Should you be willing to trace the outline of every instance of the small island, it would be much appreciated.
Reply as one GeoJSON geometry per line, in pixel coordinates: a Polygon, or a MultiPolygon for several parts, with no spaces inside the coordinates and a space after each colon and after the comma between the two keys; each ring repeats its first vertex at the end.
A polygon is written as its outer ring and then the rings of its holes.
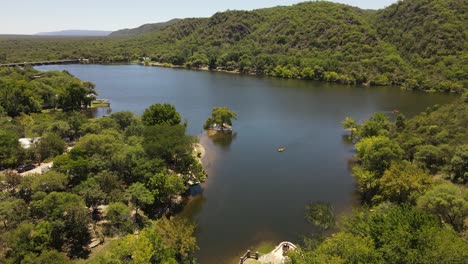
{"type": "Polygon", "coordinates": [[[204,129],[207,130],[211,130],[223,132],[230,131],[232,131],[232,120],[237,120],[237,114],[233,111],[231,110],[227,107],[214,107],[212,111],[211,115],[206,121],[204,125],[204,129]]]}

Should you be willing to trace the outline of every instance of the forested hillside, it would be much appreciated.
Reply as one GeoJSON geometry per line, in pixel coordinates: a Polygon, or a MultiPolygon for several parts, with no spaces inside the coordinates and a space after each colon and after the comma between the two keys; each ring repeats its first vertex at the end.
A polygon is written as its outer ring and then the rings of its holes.
{"type": "Polygon", "coordinates": [[[420,0],[416,1],[401,1],[377,13],[376,19],[377,31],[382,40],[390,43],[397,47],[402,57],[411,64],[413,70],[407,84],[413,88],[426,90],[432,88],[437,90],[449,88],[457,90],[459,85],[468,86],[468,44],[467,40],[468,8],[467,1],[459,0],[439,1],[420,0]],[[446,80],[454,81],[449,84],[446,80]]]}
{"type": "Polygon", "coordinates": [[[327,2],[307,2],[285,7],[278,7],[248,11],[229,11],[217,13],[209,18],[195,18],[172,21],[160,24],[147,25],[128,31],[117,31],[114,35],[133,35],[116,37],[71,39],[63,38],[18,38],[6,37],[0,38],[0,63],[43,59],[88,58],[98,62],[127,62],[147,58],[146,64],[154,63],[194,68],[202,68],[290,78],[297,78],[374,85],[403,85],[406,89],[461,92],[467,87],[468,58],[467,51],[467,2],[459,0],[408,0],[399,2],[380,11],[364,10],[346,5],[327,2]]]}
{"type": "Polygon", "coordinates": [[[171,25],[180,20],[181,19],[173,19],[166,22],[157,23],[145,24],[136,28],[128,29],[122,29],[111,33],[110,36],[126,36],[142,34],[158,31],[170,25],[171,25]]]}

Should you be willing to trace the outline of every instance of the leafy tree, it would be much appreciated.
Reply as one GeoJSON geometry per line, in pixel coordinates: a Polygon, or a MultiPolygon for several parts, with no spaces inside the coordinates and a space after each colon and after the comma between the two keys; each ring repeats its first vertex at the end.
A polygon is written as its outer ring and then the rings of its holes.
{"type": "Polygon", "coordinates": [[[68,251],[69,256],[76,257],[86,253],[90,239],[90,235],[88,229],[88,225],[90,221],[88,211],[81,197],[70,193],[56,192],[52,192],[41,199],[31,202],[31,209],[34,216],[44,218],[51,222],[54,235],[53,247],[59,250],[63,247],[68,251]]]}
{"type": "Polygon", "coordinates": [[[0,201],[0,220],[2,224],[5,229],[9,229],[16,226],[22,221],[26,219],[28,215],[28,211],[27,206],[23,200],[11,197],[0,201]]]}
{"type": "Polygon", "coordinates": [[[154,198],[151,192],[141,183],[134,183],[128,188],[127,193],[129,200],[135,208],[135,216],[139,215],[138,214],[138,211],[142,206],[151,204],[154,202],[154,198]]]}
{"type": "Polygon", "coordinates": [[[87,207],[93,208],[93,210],[97,210],[97,207],[102,204],[103,204],[106,199],[106,193],[103,192],[100,185],[96,179],[97,178],[91,177],[93,178],[89,178],[81,183],[73,189],[74,192],[82,197],[87,207]]]}
{"type": "Polygon", "coordinates": [[[350,132],[350,137],[351,139],[355,139],[360,128],[360,126],[354,119],[350,117],[346,117],[344,121],[342,123],[342,127],[350,132]]]}
{"type": "Polygon", "coordinates": [[[390,123],[386,115],[382,113],[376,113],[360,127],[359,133],[362,138],[377,136],[387,136],[389,131],[390,125],[390,123]]]}
{"type": "Polygon", "coordinates": [[[136,125],[140,123],[140,119],[133,113],[128,111],[121,111],[123,112],[112,113],[110,117],[119,125],[120,129],[120,130],[124,130],[128,127],[134,125],[136,125]]]}
{"type": "Polygon", "coordinates": [[[460,182],[465,183],[468,181],[468,145],[466,144],[464,145],[463,145],[458,148],[450,162],[450,166],[452,175],[452,178],[456,181],[460,182]]]}
{"type": "MultiPolygon", "coordinates": [[[[195,226],[184,219],[180,218],[174,218],[168,219],[163,217],[151,228],[155,234],[158,234],[162,240],[160,244],[155,246],[160,248],[159,250],[164,252],[171,253],[178,263],[189,263],[194,261],[194,254],[198,249],[195,238],[193,234],[195,230],[195,226]]],[[[152,260],[157,263],[163,254],[159,255],[154,254],[152,260]]]]}
{"type": "Polygon", "coordinates": [[[140,236],[130,235],[130,234],[122,238],[112,242],[109,255],[100,259],[99,259],[97,263],[151,263],[151,257],[155,253],[152,242],[145,234],[142,230],[139,235],[140,236]]]}
{"type": "Polygon", "coordinates": [[[406,126],[407,119],[406,119],[405,115],[401,114],[397,114],[399,115],[397,116],[395,124],[397,129],[400,131],[404,129],[406,126]]]}
{"type": "Polygon", "coordinates": [[[465,189],[450,183],[445,183],[435,186],[425,194],[418,199],[417,203],[418,207],[422,208],[440,217],[444,222],[453,226],[456,230],[460,232],[463,230],[464,220],[468,214],[468,197],[465,189]]]}
{"type": "Polygon", "coordinates": [[[20,153],[20,146],[18,140],[18,136],[11,132],[2,129],[0,132],[0,167],[5,167],[5,168],[14,166],[17,162],[18,157],[20,153]]]}
{"type": "Polygon", "coordinates": [[[237,120],[237,114],[228,108],[226,107],[214,107],[211,114],[211,117],[208,118],[205,123],[204,128],[207,129],[215,125],[216,125],[222,130],[226,129],[226,125],[228,126],[232,126],[232,120],[237,120]]]}
{"type": "Polygon", "coordinates": [[[403,155],[403,151],[397,143],[389,138],[384,136],[372,136],[374,137],[364,138],[363,140],[356,144],[357,156],[361,162],[364,169],[374,172],[379,175],[382,175],[385,170],[389,167],[392,161],[398,161],[402,159],[403,155]]]}
{"type": "Polygon", "coordinates": [[[181,120],[181,116],[176,110],[174,106],[170,104],[152,104],[149,108],[145,109],[144,114],[143,112],[142,119],[143,123],[147,126],[160,125],[168,125],[172,126],[180,124],[181,120]]]}
{"type": "Polygon", "coordinates": [[[17,188],[21,183],[23,179],[23,177],[19,174],[11,170],[7,170],[0,173],[0,191],[8,192],[13,195],[17,193],[17,188]]]}
{"type": "Polygon", "coordinates": [[[41,175],[32,175],[27,177],[32,179],[32,184],[31,186],[33,191],[36,192],[40,191],[48,193],[55,192],[65,191],[66,187],[67,187],[68,179],[67,175],[54,171],[49,171],[41,175]]]}
{"type": "Polygon", "coordinates": [[[433,173],[435,173],[444,162],[444,155],[441,149],[433,145],[423,145],[416,148],[416,152],[414,155],[414,160],[433,173]]]}
{"type": "Polygon", "coordinates": [[[81,81],[77,80],[72,80],[61,83],[61,89],[58,90],[57,97],[58,106],[64,110],[67,111],[81,110],[82,106],[87,107],[91,105],[92,97],[89,96],[95,93],[94,89],[88,86],[84,85],[81,81]]]}
{"type": "Polygon", "coordinates": [[[20,263],[29,252],[35,252],[35,247],[33,242],[34,240],[34,224],[27,222],[22,222],[18,227],[5,235],[5,240],[11,248],[11,251],[9,252],[8,259],[13,263],[20,263]]]}
{"type": "Polygon", "coordinates": [[[415,203],[417,197],[425,193],[426,190],[431,187],[432,178],[424,172],[424,171],[408,162],[403,162],[399,163],[393,163],[390,167],[379,180],[379,184],[380,192],[379,199],[386,200],[397,203],[415,203]]]}
{"type": "Polygon", "coordinates": [[[186,190],[186,186],[182,177],[172,174],[171,174],[166,171],[165,171],[152,175],[147,181],[145,185],[152,193],[155,201],[161,204],[164,204],[168,202],[172,196],[177,195],[181,193],[186,190]]]}
{"type": "Polygon", "coordinates": [[[47,251],[42,251],[40,255],[30,254],[26,255],[24,259],[23,259],[21,263],[24,264],[48,264],[52,263],[57,264],[67,264],[72,263],[66,255],[55,250],[45,250],[47,251]]]}
{"type": "Polygon", "coordinates": [[[344,232],[340,232],[333,235],[318,247],[314,253],[316,254],[313,259],[310,259],[308,263],[381,263],[382,259],[379,253],[375,249],[373,240],[369,237],[363,237],[344,232]]]}
{"type": "Polygon", "coordinates": [[[57,156],[61,154],[65,151],[65,143],[58,135],[50,133],[49,133],[41,137],[41,138],[35,149],[40,158],[41,161],[46,160],[44,159],[51,158],[57,156]]]}
{"type": "Polygon", "coordinates": [[[110,222],[112,229],[112,233],[119,233],[117,234],[130,233],[132,230],[132,224],[129,207],[123,203],[119,202],[115,203],[112,203],[107,206],[105,218],[110,222]]]}
{"type": "Polygon", "coordinates": [[[185,135],[185,127],[181,125],[170,126],[166,125],[156,125],[151,127],[147,127],[145,131],[145,141],[144,148],[147,154],[151,158],[158,158],[164,160],[168,165],[175,166],[185,160],[192,156],[192,145],[193,139],[190,137],[185,135]]]}
{"type": "Polygon", "coordinates": [[[377,195],[379,191],[379,178],[377,174],[373,172],[367,170],[362,167],[357,165],[352,168],[352,174],[355,179],[357,184],[357,188],[362,197],[365,202],[371,202],[375,195],[377,195]]]}
{"type": "Polygon", "coordinates": [[[461,237],[457,237],[453,230],[443,227],[436,218],[429,214],[414,207],[406,206],[396,206],[388,203],[384,203],[370,210],[365,208],[355,213],[344,221],[343,231],[347,232],[359,237],[368,237],[372,239],[377,254],[383,257],[381,263],[393,262],[404,263],[438,263],[437,260],[446,259],[454,260],[454,263],[462,262],[468,255],[466,251],[468,247],[461,237]],[[452,248],[453,250],[442,251],[440,250],[431,250],[438,247],[447,248],[452,248]],[[432,261],[428,256],[435,258],[432,261]]]}
{"type": "Polygon", "coordinates": [[[117,176],[112,173],[107,171],[104,171],[95,176],[95,178],[99,185],[101,190],[106,194],[106,202],[112,202],[123,201],[125,200],[124,195],[123,187],[123,183],[117,176]]]}

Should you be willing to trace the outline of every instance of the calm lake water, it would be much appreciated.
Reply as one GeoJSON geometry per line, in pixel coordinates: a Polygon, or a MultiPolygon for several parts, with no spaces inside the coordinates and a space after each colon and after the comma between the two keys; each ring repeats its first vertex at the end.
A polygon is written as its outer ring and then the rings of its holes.
{"type": "Polygon", "coordinates": [[[56,65],[36,67],[41,70],[66,70],[78,77],[95,83],[100,98],[110,99],[113,112],[127,110],[140,114],[151,104],[165,102],[174,104],[183,117],[188,120],[188,133],[195,135],[202,134],[202,126],[214,106],[226,106],[237,112],[239,120],[234,123],[234,134],[228,138],[213,138],[203,134],[200,140],[208,152],[203,161],[210,178],[202,186],[201,193],[193,198],[181,214],[194,220],[198,226],[196,234],[200,249],[197,256],[200,263],[235,263],[248,248],[255,250],[262,244],[276,244],[282,241],[298,242],[302,234],[313,232],[313,228],[304,220],[304,208],[309,201],[322,201],[332,203],[337,213],[349,212],[356,200],[354,182],[349,170],[349,160],[353,154],[353,148],[343,140],[344,133],[340,124],[347,115],[360,120],[367,118],[374,112],[384,112],[389,114],[396,109],[408,116],[412,116],[432,105],[447,103],[455,98],[449,95],[408,92],[395,87],[376,87],[350,86],[308,81],[268,78],[130,65],[56,65]],[[282,153],[277,152],[277,147],[285,147],[286,151],[282,153]]]}

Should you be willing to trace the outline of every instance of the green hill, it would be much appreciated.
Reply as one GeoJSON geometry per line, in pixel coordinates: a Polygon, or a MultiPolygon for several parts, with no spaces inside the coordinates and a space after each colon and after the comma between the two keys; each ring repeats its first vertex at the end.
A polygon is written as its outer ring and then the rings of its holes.
{"type": "Polygon", "coordinates": [[[173,19],[166,22],[157,23],[145,24],[139,27],[131,29],[123,29],[110,33],[109,36],[127,36],[143,34],[151,32],[155,32],[175,23],[181,19],[173,19]]]}
{"type": "Polygon", "coordinates": [[[401,1],[385,9],[378,12],[375,18],[377,31],[381,39],[397,47],[402,57],[411,64],[416,71],[412,73],[413,79],[409,83],[417,83],[423,87],[415,88],[430,89],[444,89],[444,87],[430,87],[431,83],[449,88],[456,89],[461,89],[460,85],[468,86],[468,44],[467,40],[468,32],[468,2],[463,0],[438,1],[434,0],[413,0],[409,1],[401,1]],[[429,82],[422,80],[429,77],[429,82]]]}
{"type": "Polygon", "coordinates": [[[146,25],[132,30],[116,32],[111,37],[97,38],[23,38],[0,37],[0,63],[41,59],[58,59],[84,57],[100,62],[117,62],[134,61],[144,57],[149,58],[152,62],[194,68],[204,68],[289,78],[296,78],[375,85],[403,85],[406,89],[461,92],[467,87],[468,68],[467,43],[466,18],[468,2],[459,0],[405,0],[378,11],[364,10],[346,5],[327,2],[307,2],[294,5],[247,11],[229,11],[217,13],[209,18],[194,18],[170,21],[165,24],[146,25]]]}

